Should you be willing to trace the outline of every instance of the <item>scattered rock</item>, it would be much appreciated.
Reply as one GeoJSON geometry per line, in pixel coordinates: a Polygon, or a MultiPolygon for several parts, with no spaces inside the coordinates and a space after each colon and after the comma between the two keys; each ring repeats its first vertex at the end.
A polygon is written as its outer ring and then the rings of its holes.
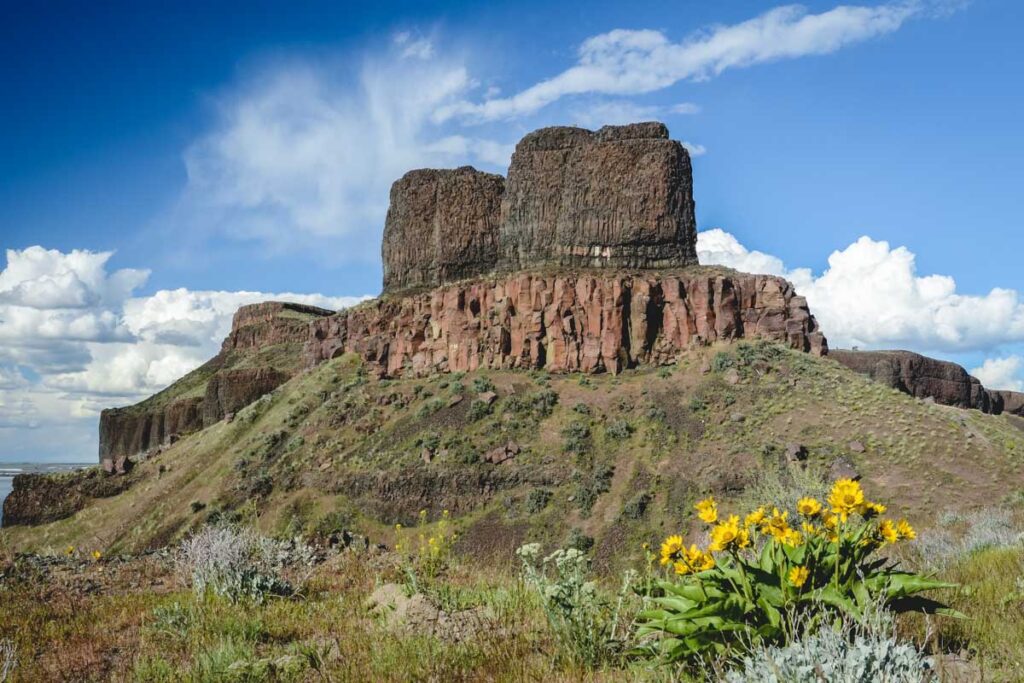
{"type": "Polygon", "coordinates": [[[487,452],[484,457],[484,461],[496,465],[500,464],[513,458],[521,452],[520,446],[516,443],[511,441],[505,445],[498,447],[487,452]]]}
{"type": "Polygon", "coordinates": [[[730,415],[730,420],[735,423],[740,423],[745,421],[745,416],[741,413],[735,412],[730,415]]]}
{"type": "Polygon", "coordinates": [[[730,385],[737,385],[740,381],[740,376],[738,371],[734,368],[726,372],[724,376],[725,382],[730,385]]]}
{"type": "Polygon", "coordinates": [[[477,399],[489,405],[493,404],[497,399],[497,394],[492,391],[487,391],[479,394],[477,399]]]}
{"type": "Polygon", "coordinates": [[[861,479],[861,475],[856,469],[853,463],[847,457],[841,456],[834,459],[828,466],[828,476],[830,481],[834,481],[840,479],[850,479],[857,480],[861,479]]]}
{"type": "Polygon", "coordinates": [[[448,407],[453,407],[461,403],[465,398],[461,395],[458,394],[451,397],[448,402],[448,407]]]}
{"type": "Polygon", "coordinates": [[[421,458],[425,464],[429,464],[432,460],[434,455],[432,450],[428,448],[423,448],[421,452],[421,458]]]}
{"type": "Polygon", "coordinates": [[[857,440],[849,442],[848,446],[849,450],[855,453],[865,453],[866,449],[863,443],[857,440]]]}
{"type": "Polygon", "coordinates": [[[785,457],[787,462],[791,464],[800,463],[806,461],[808,454],[806,447],[800,444],[789,444],[785,450],[785,457]]]}

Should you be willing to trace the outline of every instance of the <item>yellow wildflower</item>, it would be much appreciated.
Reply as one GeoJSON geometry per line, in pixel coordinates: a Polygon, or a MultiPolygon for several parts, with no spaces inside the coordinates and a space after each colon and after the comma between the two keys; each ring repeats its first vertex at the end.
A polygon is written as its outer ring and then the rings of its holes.
{"type": "Polygon", "coordinates": [[[788,511],[781,511],[777,508],[773,508],[771,516],[763,520],[761,524],[761,532],[771,536],[777,540],[781,540],[790,529],[787,521],[788,511]]]}
{"type": "Polygon", "coordinates": [[[761,525],[766,515],[765,509],[763,506],[745,516],[744,525],[748,527],[761,525]]]}
{"type": "Polygon", "coordinates": [[[812,523],[804,521],[801,526],[803,531],[806,535],[811,536],[815,535],[819,532],[819,528],[812,523]]]}
{"type": "Polygon", "coordinates": [[[690,573],[691,569],[688,564],[682,561],[678,561],[673,564],[674,571],[678,575],[685,575],[690,573]]]}
{"type": "Polygon", "coordinates": [[[803,497],[797,503],[797,511],[802,515],[806,517],[813,517],[817,515],[821,512],[823,506],[817,499],[810,497],[803,497]]]}
{"type": "Polygon", "coordinates": [[[887,510],[886,506],[878,503],[870,502],[865,502],[860,512],[864,517],[869,519],[884,514],[887,510]]]}
{"type": "Polygon", "coordinates": [[[743,548],[750,545],[749,532],[740,526],[738,515],[731,515],[727,521],[719,523],[711,531],[711,540],[710,549],[715,552],[719,552],[734,548],[743,548]]]}
{"type": "Polygon", "coordinates": [[[846,522],[850,514],[859,511],[864,503],[864,494],[859,483],[851,479],[840,479],[834,485],[828,497],[828,501],[834,513],[839,516],[841,522],[846,522]]]}
{"type": "Polygon", "coordinates": [[[706,523],[711,524],[718,520],[718,516],[717,505],[713,497],[708,497],[695,505],[699,518],[706,523]]]}
{"type": "Polygon", "coordinates": [[[98,561],[101,559],[102,555],[100,551],[93,551],[92,554],[94,561],[98,561]]]}
{"type": "Polygon", "coordinates": [[[641,548],[645,552],[649,550],[650,546],[649,543],[646,542],[642,543],[641,548]]]}
{"type": "Polygon", "coordinates": [[[797,566],[790,570],[788,577],[789,582],[795,587],[800,588],[806,583],[809,577],[809,569],[804,566],[797,566]]]}
{"type": "Polygon", "coordinates": [[[73,555],[75,551],[75,547],[69,545],[66,549],[66,554],[69,556],[73,555]]]}
{"type": "Polygon", "coordinates": [[[664,566],[676,560],[680,557],[684,547],[683,538],[678,535],[673,535],[665,539],[661,546],[660,553],[661,555],[660,564],[664,566]]]}
{"type": "Polygon", "coordinates": [[[914,540],[916,537],[916,532],[906,519],[900,519],[896,524],[896,529],[901,539],[914,540]]]}
{"type": "Polygon", "coordinates": [[[899,534],[896,525],[890,520],[881,520],[878,525],[878,531],[879,537],[887,543],[894,544],[899,540],[899,534]]]}
{"type": "Polygon", "coordinates": [[[803,544],[804,540],[802,535],[797,531],[793,529],[787,529],[778,539],[784,544],[793,547],[797,547],[803,544]]]}

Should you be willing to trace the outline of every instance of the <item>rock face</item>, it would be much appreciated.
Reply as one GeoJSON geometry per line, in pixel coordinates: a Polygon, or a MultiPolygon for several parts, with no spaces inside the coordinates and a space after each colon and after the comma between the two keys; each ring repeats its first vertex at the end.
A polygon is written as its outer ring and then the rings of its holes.
{"type": "Polygon", "coordinates": [[[271,302],[241,306],[233,316],[232,328],[222,344],[222,351],[243,351],[263,348],[283,343],[300,343],[306,340],[309,318],[331,315],[333,311],[313,306],[287,302],[271,302]]]}
{"type": "Polygon", "coordinates": [[[407,173],[393,185],[382,245],[385,291],[428,287],[493,271],[498,263],[498,230],[504,181],[501,176],[478,171],[469,166],[451,170],[422,169],[407,173]]]}
{"type": "Polygon", "coordinates": [[[416,288],[428,288],[483,274],[555,267],[629,269],[672,269],[696,264],[696,229],[689,154],[680,143],[669,139],[667,128],[658,122],[605,127],[596,132],[570,127],[545,128],[528,134],[516,147],[507,179],[467,167],[451,170],[417,170],[406,174],[393,185],[383,241],[384,292],[393,293],[416,288]]]}
{"type": "Polygon", "coordinates": [[[1024,417],[1024,393],[1005,390],[991,390],[990,394],[994,395],[998,400],[1002,402],[1002,412],[1024,417]]]}
{"type": "Polygon", "coordinates": [[[918,398],[931,398],[941,404],[965,408],[970,408],[997,414],[1003,411],[1003,399],[998,392],[990,392],[983,387],[980,381],[968,374],[964,368],[954,363],[938,360],[907,351],[863,351],[831,350],[829,357],[855,371],[868,376],[874,380],[918,398]]]}
{"type": "Polygon", "coordinates": [[[242,369],[221,370],[208,381],[204,398],[201,403],[202,409],[202,426],[207,427],[220,421],[228,414],[235,412],[275,389],[289,379],[290,375],[271,368],[246,368],[242,369]]]}
{"type": "Polygon", "coordinates": [[[292,373],[274,367],[264,366],[237,368],[231,366],[265,349],[292,346],[290,364],[294,371],[301,367],[299,350],[308,338],[310,320],[332,314],[328,309],[285,302],[266,302],[242,307],[234,314],[232,328],[222,345],[221,353],[176,384],[194,386],[186,397],[168,399],[164,394],[175,391],[175,385],[136,406],[101,411],[99,430],[99,460],[108,472],[121,471],[127,458],[168,443],[174,438],[208,427],[287,381],[292,373]]]}
{"type": "Polygon", "coordinates": [[[3,527],[43,524],[68,517],[85,507],[92,500],[116,495],[128,489],[132,482],[132,477],[106,477],[96,468],[78,472],[55,474],[21,474],[15,477],[12,483],[12,491],[3,504],[3,527]]]}
{"type": "Polygon", "coordinates": [[[99,443],[100,461],[109,472],[118,469],[118,461],[169,441],[172,436],[195,432],[203,427],[203,398],[186,398],[149,410],[137,410],[133,408],[122,408],[106,409],[101,412],[99,430],[99,443]]]}
{"type": "Polygon", "coordinates": [[[385,376],[422,375],[437,371],[471,371],[480,368],[545,368],[554,372],[616,372],[640,363],[669,363],[693,345],[743,338],[761,338],[783,342],[792,347],[822,355],[828,346],[803,298],[796,295],[791,285],[779,277],[694,268],[677,275],[596,273],[581,275],[547,275],[527,273],[442,287],[431,292],[394,299],[380,299],[311,323],[305,357],[311,365],[344,353],[357,353],[385,376]]]}
{"type": "Polygon", "coordinates": [[[628,269],[673,268],[696,264],[696,232],[690,158],[684,146],[669,138],[667,128],[659,122],[606,127],[594,132],[578,128],[562,127],[541,129],[526,136],[518,144],[512,158],[502,206],[501,227],[501,269],[509,271],[549,266],[628,269]]]}

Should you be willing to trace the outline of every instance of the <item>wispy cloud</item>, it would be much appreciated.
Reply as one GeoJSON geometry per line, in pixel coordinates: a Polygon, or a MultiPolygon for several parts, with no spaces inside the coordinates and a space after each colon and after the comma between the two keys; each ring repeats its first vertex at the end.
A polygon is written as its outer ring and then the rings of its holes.
{"type": "MultiPolygon", "coordinates": [[[[739,24],[713,26],[674,43],[662,31],[617,29],[586,39],[579,48],[576,65],[508,97],[495,97],[473,102],[465,99],[439,107],[434,117],[440,121],[457,117],[472,120],[492,120],[509,119],[531,114],[567,96],[582,95],[637,95],[661,90],[681,81],[710,79],[728,70],[779,60],[832,53],[844,47],[896,31],[910,18],[933,13],[937,3],[920,0],[909,0],[874,6],[841,6],[813,15],[800,5],[780,6],[739,24]]],[[[942,8],[955,9],[949,2],[942,2],[942,8]]]]}

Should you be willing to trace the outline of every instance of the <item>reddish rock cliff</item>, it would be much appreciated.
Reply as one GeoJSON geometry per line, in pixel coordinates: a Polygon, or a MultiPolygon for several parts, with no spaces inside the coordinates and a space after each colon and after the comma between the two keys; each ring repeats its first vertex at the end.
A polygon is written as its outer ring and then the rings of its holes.
{"type": "Polygon", "coordinates": [[[383,376],[419,375],[437,371],[470,371],[480,368],[545,368],[552,371],[616,372],[639,363],[671,363],[690,346],[740,338],[762,338],[783,342],[795,348],[820,354],[828,347],[803,298],[796,295],[791,285],[779,277],[694,268],[672,275],[599,273],[548,275],[526,273],[451,285],[428,293],[377,300],[311,323],[311,337],[306,347],[307,363],[314,364],[346,352],[357,353],[375,366],[383,376]]]}

